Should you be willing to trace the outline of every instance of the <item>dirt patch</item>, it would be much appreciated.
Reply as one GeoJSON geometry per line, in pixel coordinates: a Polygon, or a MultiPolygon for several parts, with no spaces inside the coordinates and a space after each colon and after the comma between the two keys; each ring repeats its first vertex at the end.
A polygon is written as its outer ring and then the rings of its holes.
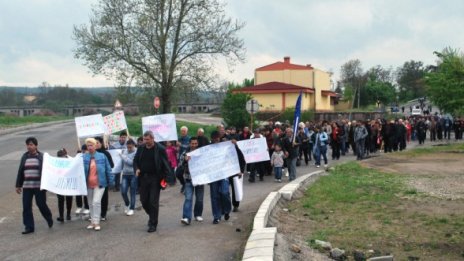
{"type": "Polygon", "coordinates": [[[391,154],[361,162],[363,166],[379,170],[385,172],[412,175],[408,181],[408,185],[415,189],[420,193],[424,193],[434,197],[453,200],[458,199],[464,199],[464,154],[450,152],[452,153],[437,153],[422,155],[415,157],[403,158],[399,155],[391,154]]]}

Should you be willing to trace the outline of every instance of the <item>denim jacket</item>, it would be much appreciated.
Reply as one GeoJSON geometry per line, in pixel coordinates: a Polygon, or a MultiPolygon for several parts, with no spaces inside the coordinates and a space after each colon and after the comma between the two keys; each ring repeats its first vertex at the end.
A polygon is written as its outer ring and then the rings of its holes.
{"type": "MultiPolygon", "coordinates": [[[[99,187],[103,187],[114,186],[114,178],[112,174],[111,173],[111,167],[107,158],[104,154],[99,152],[95,152],[93,156],[95,159],[97,170],[98,179],[99,187]]],[[[85,174],[86,178],[86,180],[88,179],[90,166],[90,162],[92,155],[89,153],[85,153],[83,156],[85,174]]]]}

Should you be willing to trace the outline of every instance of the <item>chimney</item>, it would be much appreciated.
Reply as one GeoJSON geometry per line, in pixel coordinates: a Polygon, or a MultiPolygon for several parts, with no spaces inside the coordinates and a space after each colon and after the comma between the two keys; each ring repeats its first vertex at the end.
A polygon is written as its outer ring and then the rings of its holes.
{"type": "Polygon", "coordinates": [[[285,56],[284,59],[284,64],[290,64],[290,57],[289,56],[285,56]]]}
{"type": "Polygon", "coordinates": [[[312,68],[312,65],[311,64],[307,64],[306,67],[311,68],[312,68]]]}

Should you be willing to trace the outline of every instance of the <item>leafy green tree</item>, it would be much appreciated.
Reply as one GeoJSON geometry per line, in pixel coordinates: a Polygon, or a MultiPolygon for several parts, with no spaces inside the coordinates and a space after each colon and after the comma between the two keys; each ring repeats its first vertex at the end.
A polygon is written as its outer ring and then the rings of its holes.
{"type": "Polygon", "coordinates": [[[450,113],[458,115],[464,113],[464,54],[460,51],[449,48],[445,48],[442,52],[435,52],[435,55],[439,58],[437,67],[432,71],[426,74],[427,93],[427,97],[444,112],[450,113]]]}
{"type": "Polygon", "coordinates": [[[374,67],[373,67],[366,72],[367,81],[365,85],[361,94],[361,105],[364,106],[374,105],[379,101],[383,104],[389,104],[396,101],[396,91],[395,87],[392,82],[393,78],[392,69],[385,69],[379,65],[374,67]]]}
{"type": "Polygon", "coordinates": [[[398,85],[400,101],[407,101],[421,97],[425,96],[426,89],[424,81],[424,77],[426,72],[426,69],[421,61],[417,61],[411,60],[412,61],[405,62],[402,67],[398,67],[396,71],[396,81],[398,85]]]}
{"type": "Polygon", "coordinates": [[[242,128],[245,126],[249,126],[251,120],[251,116],[246,110],[246,102],[252,98],[251,95],[243,93],[233,93],[233,89],[234,90],[238,88],[229,88],[225,98],[221,107],[221,113],[223,118],[225,122],[228,126],[234,126],[238,128],[242,128]]]}
{"type": "Polygon", "coordinates": [[[159,88],[159,96],[162,101],[161,112],[170,112],[174,91],[180,83],[190,82],[192,86],[204,85],[211,86],[213,68],[217,59],[225,57],[229,65],[244,60],[244,42],[238,35],[244,24],[227,17],[222,1],[216,0],[152,0],[148,1],[132,0],[100,0],[93,10],[89,25],[74,26],[74,38],[78,44],[75,53],[76,58],[82,59],[94,74],[102,74],[118,80],[120,86],[128,86],[128,82],[135,81],[134,86],[140,86],[148,88],[159,88]]]}

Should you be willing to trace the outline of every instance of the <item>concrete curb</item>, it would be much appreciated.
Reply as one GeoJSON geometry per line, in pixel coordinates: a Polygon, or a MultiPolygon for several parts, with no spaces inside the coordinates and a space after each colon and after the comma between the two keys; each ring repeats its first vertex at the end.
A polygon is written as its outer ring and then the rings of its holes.
{"type": "Polygon", "coordinates": [[[289,183],[276,192],[271,192],[261,204],[254,218],[253,226],[253,230],[248,239],[242,259],[248,261],[272,261],[274,256],[274,248],[277,231],[277,227],[266,227],[268,222],[269,216],[274,208],[281,199],[291,200],[295,192],[310,181],[312,177],[319,176],[326,171],[320,170],[302,176],[289,183]]]}
{"type": "Polygon", "coordinates": [[[66,123],[74,121],[75,120],[64,120],[62,121],[56,121],[41,123],[35,123],[27,125],[23,125],[23,126],[9,128],[1,130],[0,131],[0,136],[9,134],[22,131],[28,130],[36,128],[45,127],[54,125],[59,124],[66,123]]]}

